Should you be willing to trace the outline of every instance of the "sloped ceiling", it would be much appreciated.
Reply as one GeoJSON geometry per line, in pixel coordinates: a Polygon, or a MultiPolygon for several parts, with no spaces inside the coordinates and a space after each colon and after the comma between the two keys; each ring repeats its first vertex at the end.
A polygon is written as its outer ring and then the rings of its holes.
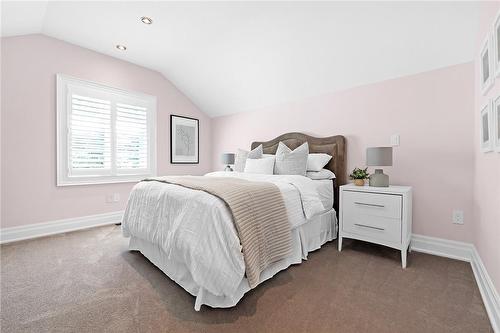
{"type": "Polygon", "coordinates": [[[211,116],[216,116],[241,112],[370,83],[430,70],[473,60],[478,16],[477,4],[469,2],[170,2],[16,2],[2,1],[2,36],[41,33],[162,72],[202,110],[211,116]],[[148,26],[139,21],[142,16],[150,16],[155,22],[148,26]],[[127,51],[116,50],[115,44],[127,45],[127,51]]]}

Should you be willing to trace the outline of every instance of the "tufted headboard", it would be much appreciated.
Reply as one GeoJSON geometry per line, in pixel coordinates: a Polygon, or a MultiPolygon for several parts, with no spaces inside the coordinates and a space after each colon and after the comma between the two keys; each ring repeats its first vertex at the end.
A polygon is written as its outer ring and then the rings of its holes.
{"type": "Polygon", "coordinates": [[[310,153],[326,153],[333,156],[329,163],[324,167],[335,173],[337,179],[334,181],[335,203],[335,207],[338,214],[338,186],[346,184],[347,180],[346,163],[346,145],[344,136],[339,135],[321,138],[314,137],[301,133],[296,132],[294,133],[288,133],[281,135],[274,139],[264,142],[253,142],[250,147],[253,149],[262,144],[264,153],[269,154],[275,154],[280,141],[287,145],[292,150],[299,146],[305,142],[308,142],[310,153]]]}

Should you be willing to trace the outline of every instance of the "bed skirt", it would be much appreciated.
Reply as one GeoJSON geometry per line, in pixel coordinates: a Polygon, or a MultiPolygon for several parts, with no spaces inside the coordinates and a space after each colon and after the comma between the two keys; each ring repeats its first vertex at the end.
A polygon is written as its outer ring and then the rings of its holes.
{"type": "MultiPolygon", "coordinates": [[[[169,277],[191,294],[196,297],[194,309],[199,312],[201,305],[207,305],[216,308],[226,308],[235,306],[244,295],[247,292],[251,289],[247,280],[244,276],[236,291],[233,295],[218,296],[213,294],[196,284],[186,266],[181,262],[169,259],[160,246],[151,243],[136,237],[132,236],[129,243],[129,250],[139,251],[151,262],[161,270],[169,277]]],[[[272,264],[261,273],[260,279],[261,283],[283,270],[294,264],[300,264],[303,260],[307,260],[307,256],[309,252],[319,249],[324,243],[336,239],[337,233],[337,219],[334,209],[314,217],[304,224],[292,230],[292,254],[288,257],[272,264]]]]}

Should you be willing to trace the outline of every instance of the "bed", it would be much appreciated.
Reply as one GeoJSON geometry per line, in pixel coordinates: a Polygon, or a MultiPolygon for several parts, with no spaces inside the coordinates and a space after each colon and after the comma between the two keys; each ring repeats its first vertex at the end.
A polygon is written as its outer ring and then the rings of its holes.
{"type": "MultiPolygon", "coordinates": [[[[225,201],[213,194],[176,184],[156,180],[137,183],[131,193],[122,223],[124,237],[130,237],[129,249],[140,252],[169,277],[195,297],[195,310],[199,311],[202,305],[223,308],[235,306],[247,291],[256,286],[248,274],[248,264],[242,253],[243,238],[233,223],[236,218],[225,201]]],[[[290,251],[282,258],[269,264],[259,272],[258,285],[293,264],[299,264],[306,259],[309,252],[319,249],[323,244],[337,238],[338,186],[345,183],[345,140],[343,136],[316,138],[300,133],[287,133],[269,141],[251,143],[252,150],[262,144],[264,154],[274,154],[280,141],[293,150],[305,142],[309,143],[309,153],[326,153],[334,157],[325,167],[335,173],[336,179],[326,181],[310,180],[303,176],[279,175],[266,175],[220,172],[210,173],[201,178],[223,179],[236,178],[235,181],[271,184],[278,188],[285,206],[290,238],[290,251]]]]}

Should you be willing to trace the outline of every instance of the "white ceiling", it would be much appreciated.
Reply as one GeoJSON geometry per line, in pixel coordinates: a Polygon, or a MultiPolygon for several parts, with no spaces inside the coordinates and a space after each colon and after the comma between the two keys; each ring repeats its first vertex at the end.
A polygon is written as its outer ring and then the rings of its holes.
{"type": "Polygon", "coordinates": [[[164,74],[202,110],[212,116],[236,113],[388,79],[430,70],[473,60],[478,16],[477,4],[469,2],[210,2],[16,2],[2,1],[2,36],[41,33],[156,70],[164,74]],[[150,16],[155,22],[148,27],[139,21],[140,16],[150,16]],[[124,52],[116,49],[115,44],[124,44],[129,48],[124,52]]]}

